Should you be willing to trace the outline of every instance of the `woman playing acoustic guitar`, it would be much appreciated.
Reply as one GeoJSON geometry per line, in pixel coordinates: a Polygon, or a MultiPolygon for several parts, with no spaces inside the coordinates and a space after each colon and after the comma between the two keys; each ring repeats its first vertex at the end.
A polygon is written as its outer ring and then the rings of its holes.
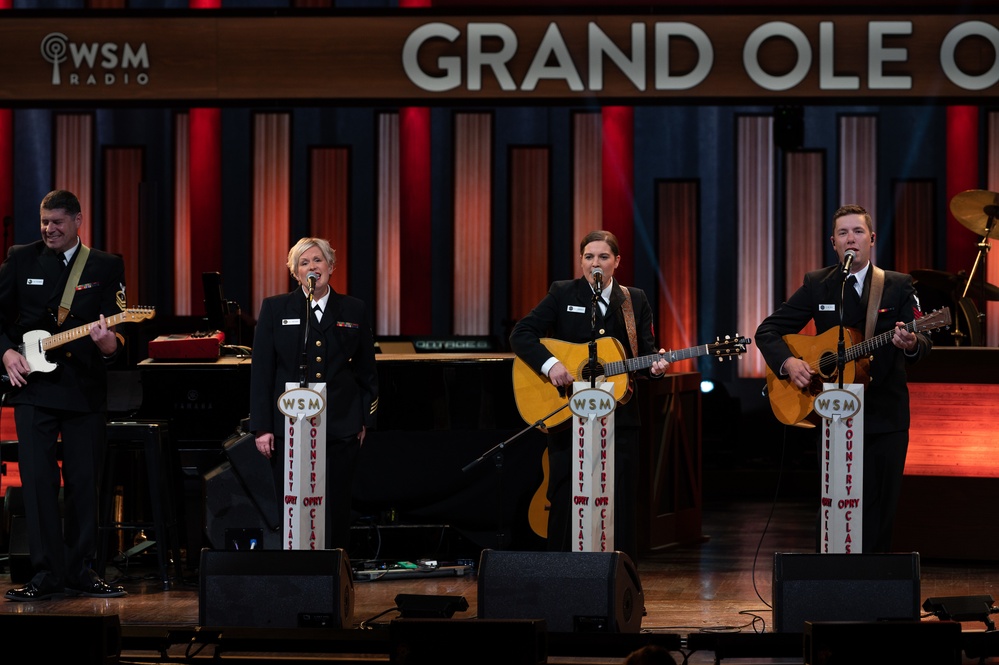
{"type": "MultiPolygon", "coordinates": [[[[580,364],[569,359],[573,345],[586,347],[594,335],[607,343],[605,347],[622,349],[628,358],[656,354],[652,310],[642,289],[621,286],[613,276],[621,260],[616,236],[607,231],[593,231],[580,242],[579,263],[582,277],[554,282],[545,298],[513,328],[510,339],[512,350],[540,377],[547,377],[552,394],[557,398],[556,389],[570,390],[573,382],[590,380],[590,376],[582,376],[580,364]],[[567,345],[553,344],[554,350],[541,341],[545,338],[554,338],[567,345]],[[593,311],[594,295],[600,295],[599,312],[593,311]],[[562,347],[567,352],[559,357],[562,347]]],[[[626,398],[615,409],[615,444],[614,549],[624,552],[637,564],[636,488],[640,418],[637,402],[626,398]]],[[[547,494],[549,505],[547,542],[549,551],[568,551],[570,547],[572,446],[569,427],[553,429],[548,422],[549,480],[547,494]]],[[[658,358],[640,372],[648,376],[661,377],[670,363],[658,358]]]]}

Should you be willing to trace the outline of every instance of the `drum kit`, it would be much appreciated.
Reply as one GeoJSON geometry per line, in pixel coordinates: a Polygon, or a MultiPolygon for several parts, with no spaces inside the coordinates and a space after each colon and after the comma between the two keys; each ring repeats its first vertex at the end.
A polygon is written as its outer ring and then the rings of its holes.
{"type": "Polygon", "coordinates": [[[981,237],[975,261],[969,275],[962,272],[957,275],[938,270],[915,270],[910,273],[914,278],[918,292],[922,286],[938,293],[944,294],[956,304],[955,323],[951,332],[955,346],[981,346],[984,326],[984,303],[988,301],[999,301],[999,288],[986,280],[986,258],[990,248],[989,239],[999,237],[999,193],[982,190],[969,190],[956,195],[951,201],[950,208],[956,220],[963,226],[981,237]],[[983,303],[983,309],[981,313],[976,303],[983,303]]]}

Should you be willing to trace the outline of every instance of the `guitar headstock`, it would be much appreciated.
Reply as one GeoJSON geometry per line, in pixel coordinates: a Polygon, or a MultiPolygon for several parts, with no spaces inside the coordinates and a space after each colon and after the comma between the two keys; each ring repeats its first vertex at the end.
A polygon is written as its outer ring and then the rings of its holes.
{"type": "Polygon", "coordinates": [[[919,318],[914,320],[914,332],[922,332],[931,331],[951,325],[951,315],[949,307],[944,307],[926,314],[919,318]]]}
{"type": "Polygon", "coordinates": [[[121,312],[121,322],[135,322],[150,319],[155,316],[155,307],[150,306],[131,307],[121,312]]]}
{"type": "Polygon", "coordinates": [[[735,357],[739,357],[747,352],[747,346],[751,344],[752,340],[747,337],[741,337],[737,334],[734,337],[727,334],[724,338],[720,337],[716,337],[716,342],[709,344],[708,348],[710,355],[717,357],[721,361],[735,357]]]}

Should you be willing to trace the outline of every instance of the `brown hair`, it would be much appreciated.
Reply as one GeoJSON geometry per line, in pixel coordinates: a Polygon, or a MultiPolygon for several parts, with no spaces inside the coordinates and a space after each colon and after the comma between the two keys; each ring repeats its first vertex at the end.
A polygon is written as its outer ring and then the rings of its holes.
{"type": "Polygon", "coordinates": [[[869,232],[873,233],[873,224],[871,216],[866,209],[859,205],[853,204],[846,204],[837,209],[833,216],[832,221],[833,232],[835,232],[836,221],[841,217],[854,214],[862,216],[864,220],[869,232]]]}
{"type": "Polygon", "coordinates": [[[581,256],[584,252],[586,247],[589,243],[602,241],[608,244],[614,256],[619,256],[619,250],[618,241],[615,235],[609,231],[601,230],[597,230],[589,233],[583,238],[579,246],[581,256]]]}
{"type": "Polygon", "coordinates": [[[75,216],[81,212],[81,206],[77,196],[66,190],[53,190],[44,197],[40,205],[40,209],[49,210],[64,210],[71,216],[75,216]]]}

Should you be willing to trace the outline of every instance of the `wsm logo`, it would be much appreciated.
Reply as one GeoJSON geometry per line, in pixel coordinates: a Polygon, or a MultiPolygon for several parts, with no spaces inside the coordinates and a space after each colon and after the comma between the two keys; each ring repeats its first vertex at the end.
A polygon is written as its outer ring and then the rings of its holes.
{"type": "Polygon", "coordinates": [[[149,59],[146,44],[142,42],[137,48],[128,43],[121,44],[110,42],[74,43],[64,33],[54,32],[43,37],[41,44],[41,54],[44,60],[52,65],[52,86],[63,85],[61,64],[69,62],[68,85],[100,85],[131,84],[146,85],[149,81],[149,59]]]}

